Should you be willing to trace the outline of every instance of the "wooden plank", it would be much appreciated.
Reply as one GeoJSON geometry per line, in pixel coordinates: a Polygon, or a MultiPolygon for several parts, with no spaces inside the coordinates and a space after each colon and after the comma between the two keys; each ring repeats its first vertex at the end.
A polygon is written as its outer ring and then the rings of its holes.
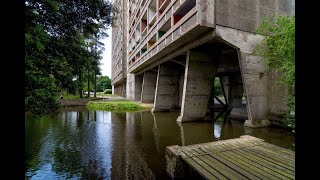
{"type": "MultiPolygon", "coordinates": [[[[274,168],[279,170],[277,172],[286,176],[286,174],[288,174],[294,176],[295,174],[295,172],[284,167],[271,162],[257,156],[255,156],[242,150],[243,149],[237,149],[236,151],[232,151],[235,153],[244,157],[248,158],[250,160],[265,166],[271,169],[274,168]]],[[[290,175],[289,177],[291,177],[290,175]]]]}
{"type": "Polygon", "coordinates": [[[257,146],[262,143],[264,142],[261,142],[253,143],[246,141],[242,141],[241,143],[237,143],[237,141],[233,141],[235,142],[225,143],[220,145],[220,147],[230,150],[238,149],[241,148],[245,148],[250,147],[257,146]]]}
{"type": "MultiPolygon", "coordinates": [[[[210,166],[215,169],[229,179],[249,179],[238,173],[226,165],[217,160],[213,158],[209,155],[202,155],[204,156],[199,156],[200,159],[205,162],[210,166]]],[[[202,151],[200,150],[196,150],[197,152],[202,151]]],[[[203,150],[202,153],[204,153],[203,150]]]]}
{"type": "Polygon", "coordinates": [[[207,179],[286,179],[295,179],[295,152],[287,149],[270,144],[261,139],[249,136],[241,136],[240,138],[200,144],[186,146],[181,148],[181,155],[182,159],[198,172],[202,176],[207,179]]]}
{"type": "MultiPolygon", "coordinates": [[[[274,147],[274,149],[269,148],[269,144],[270,146],[271,144],[264,142],[258,143],[260,144],[254,143],[248,141],[246,142],[249,148],[250,144],[252,145],[250,146],[255,146],[256,148],[264,150],[277,155],[288,159],[289,160],[294,162],[295,160],[294,156],[288,154],[288,153],[281,151],[281,150],[285,149],[281,147],[277,147],[277,151],[274,147]]],[[[239,143],[239,146],[243,145],[243,141],[242,143],[238,142],[236,143],[239,143]]]]}
{"type": "Polygon", "coordinates": [[[218,153],[220,154],[215,154],[237,165],[243,168],[248,170],[246,171],[250,171],[260,178],[263,179],[274,179],[276,178],[272,175],[246,162],[240,159],[238,159],[229,155],[230,154],[222,153],[218,153]]]}
{"type": "Polygon", "coordinates": [[[287,154],[289,156],[295,157],[295,152],[291,150],[280,147],[277,146],[269,143],[265,143],[261,146],[271,150],[278,151],[282,153],[287,154]]]}
{"type": "Polygon", "coordinates": [[[292,167],[295,167],[295,162],[287,158],[280,156],[276,155],[278,154],[272,153],[271,152],[264,150],[266,149],[261,149],[257,147],[248,147],[247,150],[249,150],[251,152],[257,153],[262,155],[263,156],[267,156],[265,157],[270,158],[276,161],[281,162],[288,165],[292,167]]]}
{"type": "MultiPolygon", "coordinates": [[[[203,161],[203,157],[200,155],[198,156],[191,157],[191,159],[192,159],[196,162],[202,167],[212,174],[213,175],[219,179],[228,179],[220,173],[220,172],[213,168],[209,165],[208,164],[206,161],[203,161]]],[[[193,150],[182,150],[184,153],[188,155],[188,154],[192,154],[192,152],[190,151],[195,151],[194,148],[193,150]]],[[[195,152],[195,153],[200,154],[199,152],[195,152]]]]}
{"type": "Polygon", "coordinates": [[[270,153],[275,155],[280,156],[291,161],[295,162],[295,160],[294,156],[290,155],[289,155],[286,153],[284,153],[280,151],[280,147],[279,146],[279,150],[271,149],[264,147],[266,146],[261,145],[259,146],[255,147],[264,151],[268,151],[270,153]]]}
{"type": "MultiPolygon", "coordinates": [[[[206,170],[199,164],[191,158],[184,158],[182,159],[186,162],[203,177],[207,179],[211,179],[214,180],[219,179],[206,170]]],[[[187,156],[189,155],[184,152],[180,152],[182,153],[186,154],[184,155],[187,156]]]]}
{"type": "Polygon", "coordinates": [[[280,161],[274,160],[270,158],[265,156],[258,153],[253,152],[247,149],[240,149],[242,150],[252,155],[252,156],[256,156],[260,158],[265,159],[265,160],[278,165],[286,168],[293,171],[295,170],[295,168],[291,166],[280,161]]]}
{"type": "Polygon", "coordinates": [[[229,155],[237,158],[238,159],[243,160],[243,161],[248,163],[270,174],[276,177],[276,178],[285,179],[294,179],[294,176],[281,172],[282,171],[278,169],[271,166],[266,165],[262,164],[255,160],[250,159],[245,156],[240,155],[237,153],[234,152],[238,150],[233,150],[235,151],[228,151],[221,153],[224,154],[229,154],[229,155]]]}
{"type": "Polygon", "coordinates": [[[225,164],[229,167],[233,169],[237,172],[241,174],[250,179],[265,179],[265,177],[260,175],[260,174],[245,166],[240,166],[242,165],[238,163],[234,163],[234,162],[217,155],[218,154],[210,154],[210,156],[217,160],[218,160],[224,164],[225,164]]]}

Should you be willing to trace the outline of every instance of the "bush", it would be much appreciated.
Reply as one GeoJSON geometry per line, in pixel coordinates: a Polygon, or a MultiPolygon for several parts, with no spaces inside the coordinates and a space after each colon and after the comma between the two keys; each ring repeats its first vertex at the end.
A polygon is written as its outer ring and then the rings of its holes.
{"type": "Polygon", "coordinates": [[[105,94],[112,94],[112,89],[106,89],[104,93],[105,94]]]}
{"type": "Polygon", "coordinates": [[[288,93],[285,99],[289,108],[285,122],[287,126],[293,129],[295,128],[295,117],[290,115],[291,112],[295,113],[295,16],[279,16],[273,15],[267,19],[263,20],[261,24],[258,28],[256,32],[265,36],[265,38],[256,47],[253,53],[264,58],[267,66],[270,70],[274,70],[279,71],[283,73],[281,77],[277,82],[280,85],[288,89],[288,93]]]}

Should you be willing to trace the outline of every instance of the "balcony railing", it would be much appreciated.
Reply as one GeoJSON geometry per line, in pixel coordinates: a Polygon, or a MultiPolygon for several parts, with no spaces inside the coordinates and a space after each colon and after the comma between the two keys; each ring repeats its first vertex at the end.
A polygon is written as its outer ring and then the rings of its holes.
{"type": "Polygon", "coordinates": [[[128,61],[135,58],[135,62],[129,63],[128,71],[130,72],[134,69],[139,66],[146,61],[151,58],[166,47],[175,41],[195,27],[199,24],[197,20],[198,19],[197,14],[198,7],[195,5],[184,15],[166,32],[162,35],[158,37],[158,32],[161,27],[168,22],[172,25],[173,21],[173,16],[179,9],[179,8],[183,6],[185,2],[191,0],[172,0],[165,9],[157,20],[153,25],[148,31],[146,36],[142,36],[140,43],[136,47],[134,51],[132,51],[128,58],[128,61]],[[142,50],[151,39],[157,36],[157,41],[149,46],[147,50],[142,53],[142,50]]]}

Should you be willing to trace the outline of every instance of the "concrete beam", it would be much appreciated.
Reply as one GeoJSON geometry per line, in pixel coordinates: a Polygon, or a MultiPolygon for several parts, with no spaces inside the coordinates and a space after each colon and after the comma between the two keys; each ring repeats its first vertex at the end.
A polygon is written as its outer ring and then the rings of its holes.
{"type": "Polygon", "coordinates": [[[173,59],[177,56],[183,54],[187,51],[191,49],[207,42],[213,39],[214,32],[213,30],[209,30],[205,35],[201,35],[197,40],[189,43],[186,43],[173,52],[168,54],[160,59],[159,59],[154,63],[152,63],[141,70],[139,70],[135,73],[138,74],[155,67],[171,59],[173,59]]]}
{"type": "Polygon", "coordinates": [[[173,59],[169,60],[173,62],[174,62],[180,65],[185,66],[187,64],[179,62],[173,59]]]}

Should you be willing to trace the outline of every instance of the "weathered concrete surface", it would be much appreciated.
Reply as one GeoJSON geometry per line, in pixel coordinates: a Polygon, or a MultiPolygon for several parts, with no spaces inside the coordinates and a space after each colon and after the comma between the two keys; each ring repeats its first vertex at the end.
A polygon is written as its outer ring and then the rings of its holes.
{"type": "Polygon", "coordinates": [[[152,103],[154,102],[155,94],[156,85],[157,79],[157,73],[153,71],[149,70],[151,71],[148,71],[144,72],[142,88],[141,95],[141,102],[144,103],[152,103]]]}
{"type": "Polygon", "coordinates": [[[214,59],[212,58],[212,54],[200,52],[192,51],[188,51],[185,69],[184,86],[182,98],[181,114],[177,119],[177,121],[183,122],[199,120],[203,120],[205,116],[209,99],[210,94],[214,81],[215,74],[217,70],[217,66],[214,63],[214,59]]]}
{"type": "Polygon", "coordinates": [[[199,10],[198,13],[198,21],[201,26],[205,26],[214,28],[215,26],[215,10],[216,12],[215,5],[215,1],[197,1],[198,3],[197,5],[199,10]]]}
{"type": "MultiPolygon", "coordinates": [[[[129,2],[125,0],[120,0],[115,3],[120,10],[121,8],[121,11],[114,16],[116,16],[115,20],[114,25],[112,28],[112,35],[113,33],[112,42],[112,72],[111,77],[112,85],[116,85],[126,80],[127,76],[127,44],[128,36],[127,38],[128,22],[128,18],[129,20],[128,13],[129,15],[128,6],[129,2]]],[[[123,93],[126,94],[126,91],[123,93]]],[[[125,94],[124,97],[126,96],[125,94]]]]}
{"type": "Polygon", "coordinates": [[[143,76],[141,75],[137,75],[129,73],[128,72],[127,79],[127,98],[131,100],[140,101],[141,97],[142,84],[143,80],[143,76]]]}
{"type": "Polygon", "coordinates": [[[270,123],[282,126],[284,125],[284,124],[282,120],[288,111],[288,108],[286,104],[285,98],[287,91],[285,88],[275,83],[280,78],[281,74],[280,72],[272,71],[270,71],[269,74],[267,82],[268,82],[268,88],[267,86],[268,94],[267,96],[268,100],[268,110],[269,108],[268,115],[268,119],[272,122],[270,123]]]}
{"type": "Polygon", "coordinates": [[[157,82],[155,96],[154,107],[153,112],[162,111],[170,111],[173,105],[179,105],[179,103],[173,102],[179,100],[179,85],[180,73],[175,65],[175,64],[168,62],[169,63],[164,63],[160,65],[159,65],[157,77],[157,82]]]}
{"type": "Polygon", "coordinates": [[[244,85],[244,89],[247,96],[247,102],[248,120],[245,124],[245,126],[254,127],[258,127],[267,126],[271,124],[267,119],[268,108],[267,89],[267,72],[261,58],[256,56],[252,55],[252,51],[255,46],[261,41],[263,37],[259,35],[255,35],[251,33],[229,28],[216,25],[216,30],[217,36],[221,38],[229,44],[238,50],[239,65],[240,65],[244,85]]]}
{"type": "Polygon", "coordinates": [[[170,146],[166,147],[165,155],[166,161],[166,171],[168,175],[172,178],[176,179],[183,178],[185,177],[186,169],[186,164],[182,159],[179,152],[179,146],[177,145],[172,145],[174,146],[170,146]]]}
{"type": "Polygon", "coordinates": [[[233,74],[235,75],[226,76],[222,76],[221,79],[222,87],[224,90],[226,98],[226,102],[233,108],[238,108],[242,107],[242,98],[244,90],[243,91],[243,86],[242,81],[241,74],[233,74]]]}
{"type": "Polygon", "coordinates": [[[260,24],[263,18],[270,16],[275,13],[281,15],[285,15],[289,14],[294,15],[295,13],[295,1],[293,0],[233,0],[216,0],[216,25],[220,25],[222,26],[229,27],[240,30],[254,33],[256,29],[260,24]]]}
{"type": "Polygon", "coordinates": [[[126,97],[126,81],[120,84],[112,86],[114,87],[113,95],[114,94],[115,94],[119,96],[126,97]]]}

